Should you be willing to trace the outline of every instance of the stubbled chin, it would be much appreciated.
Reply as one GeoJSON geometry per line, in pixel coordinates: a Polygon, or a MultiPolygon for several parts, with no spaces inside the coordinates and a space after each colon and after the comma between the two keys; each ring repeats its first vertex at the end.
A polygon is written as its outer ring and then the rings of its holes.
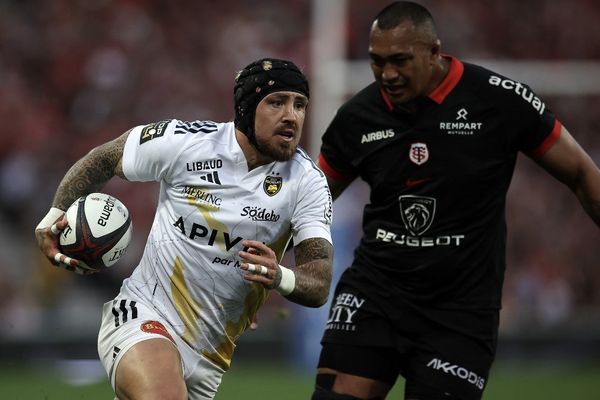
{"type": "Polygon", "coordinates": [[[295,141],[293,142],[288,143],[288,145],[283,148],[282,149],[282,153],[283,157],[287,160],[291,159],[295,152],[297,147],[297,143],[295,141]]]}
{"type": "Polygon", "coordinates": [[[287,161],[292,158],[294,154],[297,147],[297,143],[287,142],[282,142],[279,146],[275,146],[267,149],[270,157],[277,161],[287,161]]]}

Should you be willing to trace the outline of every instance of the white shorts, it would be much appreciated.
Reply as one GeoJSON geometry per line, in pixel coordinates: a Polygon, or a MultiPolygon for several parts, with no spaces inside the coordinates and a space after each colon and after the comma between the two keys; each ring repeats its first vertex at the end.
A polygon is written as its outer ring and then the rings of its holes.
{"type": "Polygon", "coordinates": [[[152,308],[138,301],[118,296],[117,298],[104,304],[101,325],[98,338],[98,352],[102,363],[107,373],[114,390],[115,387],[115,374],[118,364],[125,353],[134,345],[145,340],[159,338],[170,341],[175,344],[181,356],[183,373],[190,400],[208,400],[213,399],[221,382],[222,376],[225,371],[212,363],[195,351],[177,335],[171,325],[152,308]]]}

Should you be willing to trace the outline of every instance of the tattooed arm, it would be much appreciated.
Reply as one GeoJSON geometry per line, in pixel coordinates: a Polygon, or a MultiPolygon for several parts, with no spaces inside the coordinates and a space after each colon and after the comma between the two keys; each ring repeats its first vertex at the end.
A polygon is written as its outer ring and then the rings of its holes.
{"type": "Polygon", "coordinates": [[[322,238],[312,238],[304,240],[294,247],[296,267],[290,269],[278,266],[276,253],[262,242],[253,240],[246,240],[242,242],[246,249],[239,252],[244,262],[239,267],[249,272],[244,275],[244,279],[262,284],[269,289],[281,288],[283,270],[293,274],[293,290],[284,296],[289,300],[304,306],[313,307],[318,307],[326,303],[328,297],[332,276],[333,247],[330,242],[322,238]]]}
{"type": "Polygon", "coordinates": [[[95,148],[73,165],[63,178],[58,187],[50,210],[35,229],[36,239],[41,250],[51,263],[55,265],[61,265],[72,271],[83,273],[79,268],[79,261],[70,258],[69,264],[63,264],[66,259],[64,255],[60,254],[57,235],[53,228],[61,231],[67,227],[67,221],[64,213],[73,202],[82,195],[98,191],[104,186],[109,179],[116,175],[125,179],[122,169],[122,157],[124,147],[129,131],[119,137],[95,148]]]}
{"type": "Polygon", "coordinates": [[[330,242],[322,238],[312,238],[303,241],[294,247],[296,266],[293,270],[295,275],[295,288],[286,298],[289,300],[302,305],[313,307],[318,307],[326,303],[328,296],[332,278],[333,247],[330,242]]]}
{"type": "Polygon", "coordinates": [[[82,195],[98,191],[115,175],[125,179],[122,169],[122,158],[124,146],[130,130],[115,139],[93,149],[71,167],[62,180],[59,185],[54,198],[52,206],[60,209],[65,210],[78,198],[82,195]]]}

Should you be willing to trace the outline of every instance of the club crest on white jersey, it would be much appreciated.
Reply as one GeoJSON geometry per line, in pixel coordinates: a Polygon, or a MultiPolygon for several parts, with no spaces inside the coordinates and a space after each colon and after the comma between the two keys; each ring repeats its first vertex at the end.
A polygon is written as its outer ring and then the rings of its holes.
{"type": "Polygon", "coordinates": [[[269,175],[267,175],[263,183],[263,188],[266,194],[271,197],[276,195],[281,189],[283,182],[281,177],[269,175]]]}

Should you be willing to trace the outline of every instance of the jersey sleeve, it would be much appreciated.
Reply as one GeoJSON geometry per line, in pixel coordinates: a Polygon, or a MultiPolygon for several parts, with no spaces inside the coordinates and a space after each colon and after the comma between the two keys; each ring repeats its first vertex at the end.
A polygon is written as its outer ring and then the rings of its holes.
{"type": "Polygon", "coordinates": [[[550,133],[543,137],[542,141],[533,148],[525,151],[530,157],[535,158],[539,157],[545,153],[559,137],[561,132],[562,124],[555,118],[550,133]]]}
{"type": "Polygon", "coordinates": [[[327,184],[324,174],[315,166],[305,174],[299,183],[297,203],[294,210],[291,220],[293,240],[296,245],[306,239],[313,238],[323,238],[332,243],[330,229],[332,221],[332,197],[327,184]]]}
{"type": "Polygon", "coordinates": [[[326,130],[322,137],[322,142],[319,157],[319,163],[326,175],[338,180],[352,180],[359,174],[352,162],[352,150],[349,145],[347,136],[352,131],[350,122],[351,116],[342,109],[340,109],[326,130]]]}
{"type": "Polygon", "coordinates": [[[521,125],[518,130],[517,145],[518,149],[531,157],[535,158],[540,156],[546,152],[559,137],[561,129],[560,123],[542,100],[526,85],[522,85],[522,89],[521,96],[514,95],[515,114],[510,118],[521,125]]]}
{"type": "Polygon", "coordinates": [[[177,158],[177,154],[183,147],[174,133],[174,127],[176,124],[176,120],[165,120],[145,125],[138,126],[132,129],[128,137],[124,148],[123,157],[123,172],[127,179],[131,181],[159,181],[165,179],[173,162],[177,158]]]}

